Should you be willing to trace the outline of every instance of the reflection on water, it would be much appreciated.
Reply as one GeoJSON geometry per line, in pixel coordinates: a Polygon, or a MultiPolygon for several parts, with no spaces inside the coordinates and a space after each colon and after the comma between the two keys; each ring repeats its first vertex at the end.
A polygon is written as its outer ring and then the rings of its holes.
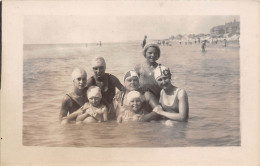
{"type": "Polygon", "coordinates": [[[59,125],[58,116],[62,98],[64,94],[72,90],[72,86],[71,73],[74,67],[79,66],[85,68],[89,78],[92,74],[90,64],[91,59],[97,55],[105,57],[107,65],[107,72],[111,73],[117,76],[122,83],[124,73],[130,69],[133,69],[136,64],[144,61],[141,51],[140,43],[123,43],[105,44],[100,47],[90,45],[86,48],[84,44],[80,45],[24,45],[24,81],[23,140],[23,144],[29,146],[64,146],[87,147],[166,147],[199,146],[235,146],[240,145],[239,98],[239,91],[240,87],[239,80],[240,76],[239,67],[239,48],[236,46],[224,48],[224,46],[208,45],[205,53],[201,53],[200,45],[188,45],[184,46],[174,45],[170,47],[165,46],[161,48],[162,54],[158,62],[170,67],[173,75],[173,84],[186,90],[189,96],[190,112],[190,118],[188,123],[180,122],[175,122],[172,127],[164,126],[161,122],[145,123],[136,123],[118,124],[114,121],[103,123],[80,125],[71,124],[66,126],[59,125]]]}

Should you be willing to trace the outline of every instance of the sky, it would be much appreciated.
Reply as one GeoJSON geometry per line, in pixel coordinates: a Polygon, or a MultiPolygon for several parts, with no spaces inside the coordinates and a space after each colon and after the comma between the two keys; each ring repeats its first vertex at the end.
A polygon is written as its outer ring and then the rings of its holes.
{"type": "Polygon", "coordinates": [[[26,16],[24,20],[24,28],[23,32],[25,44],[47,44],[70,43],[95,43],[100,41],[105,42],[121,42],[143,40],[145,34],[150,39],[166,39],[173,35],[175,36],[179,34],[187,34],[210,33],[210,28],[219,25],[223,25],[227,22],[235,21],[233,20],[239,21],[239,16],[165,16],[155,15],[149,16],[50,16],[26,16]]]}

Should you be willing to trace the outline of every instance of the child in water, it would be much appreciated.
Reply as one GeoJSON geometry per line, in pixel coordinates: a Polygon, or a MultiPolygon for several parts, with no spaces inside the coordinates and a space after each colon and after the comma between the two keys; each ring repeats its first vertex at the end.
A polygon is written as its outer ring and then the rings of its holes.
{"type": "Polygon", "coordinates": [[[158,85],[156,81],[153,76],[154,69],[159,65],[157,62],[157,61],[160,57],[161,53],[160,52],[160,47],[155,43],[150,43],[146,44],[143,50],[143,55],[145,59],[145,62],[140,64],[136,65],[134,70],[135,70],[139,77],[140,88],[147,90],[148,90],[153,93],[158,100],[159,100],[160,96],[160,93],[161,89],[158,85]]]}
{"type": "Polygon", "coordinates": [[[107,109],[105,105],[101,104],[101,102],[100,102],[102,98],[101,90],[99,87],[95,86],[90,86],[87,91],[87,95],[89,102],[87,102],[81,107],[82,111],[82,113],[77,116],[76,121],[78,123],[84,122],[82,123],[87,123],[98,122],[107,121],[107,109]]]}
{"type": "Polygon", "coordinates": [[[126,97],[128,106],[123,108],[122,111],[121,109],[117,118],[117,120],[119,123],[129,121],[138,121],[141,116],[146,114],[147,112],[143,109],[141,109],[142,103],[141,93],[137,91],[132,91],[128,93],[126,97]]]}

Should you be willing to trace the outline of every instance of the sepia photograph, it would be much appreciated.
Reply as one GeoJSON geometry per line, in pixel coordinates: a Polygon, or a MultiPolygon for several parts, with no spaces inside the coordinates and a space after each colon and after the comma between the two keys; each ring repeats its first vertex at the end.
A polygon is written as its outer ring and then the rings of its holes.
{"type": "Polygon", "coordinates": [[[186,166],[195,165],[206,166],[210,165],[223,166],[259,166],[260,145],[259,78],[259,37],[260,33],[259,2],[214,1],[125,1],[16,1],[3,1],[2,20],[2,31],[1,108],[1,165],[45,165],[52,166],[91,165],[100,166],[107,165],[142,166],[175,165],[186,166]]]}
{"type": "Polygon", "coordinates": [[[240,109],[239,105],[240,97],[240,82],[239,51],[240,23],[239,16],[232,16],[95,16],[91,17],[61,16],[50,17],[46,16],[28,16],[24,17],[23,74],[23,145],[28,146],[125,147],[179,147],[202,146],[240,146],[240,109]]]}

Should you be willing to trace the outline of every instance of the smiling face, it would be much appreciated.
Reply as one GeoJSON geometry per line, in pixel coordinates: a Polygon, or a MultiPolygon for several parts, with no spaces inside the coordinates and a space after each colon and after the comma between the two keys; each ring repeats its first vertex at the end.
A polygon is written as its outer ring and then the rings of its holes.
{"type": "Polygon", "coordinates": [[[159,58],[159,54],[158,50],[154,47],[149,47],[146,52],[145,55],[146,60],[151,63],[152,63],[156,62],[159,58]]]}
{"type": "Polygon", "coordinates": [[[127,77],[125,80],[125,86],[126,90],[130,91],[137,90],[138,89],[140,84],[139,85],[139,80],[137,76],[132,76],[134,77],[127,77]]]}
{"type": "Polygon", "coordinates": [[[98,78],[102,77],[105,73],[105,67],[101,65],[97,65],[92,68],[94,73],[97,78],[98,78]]]}
{"type": "Polygon", "coordinates": [[[133,112],[137,113],[141,108],[141,106],[142,102],[140,98],[134,98],[130,100],[129,103],[130,108],[133,112]]]}
{"type": "Polygon", "coordinates": [[[156,81],[158,84],[162,89],[166,89],[171,85],[171,81],[170,77],[166,76],[161,76],[157,78],[156,81]]]}

